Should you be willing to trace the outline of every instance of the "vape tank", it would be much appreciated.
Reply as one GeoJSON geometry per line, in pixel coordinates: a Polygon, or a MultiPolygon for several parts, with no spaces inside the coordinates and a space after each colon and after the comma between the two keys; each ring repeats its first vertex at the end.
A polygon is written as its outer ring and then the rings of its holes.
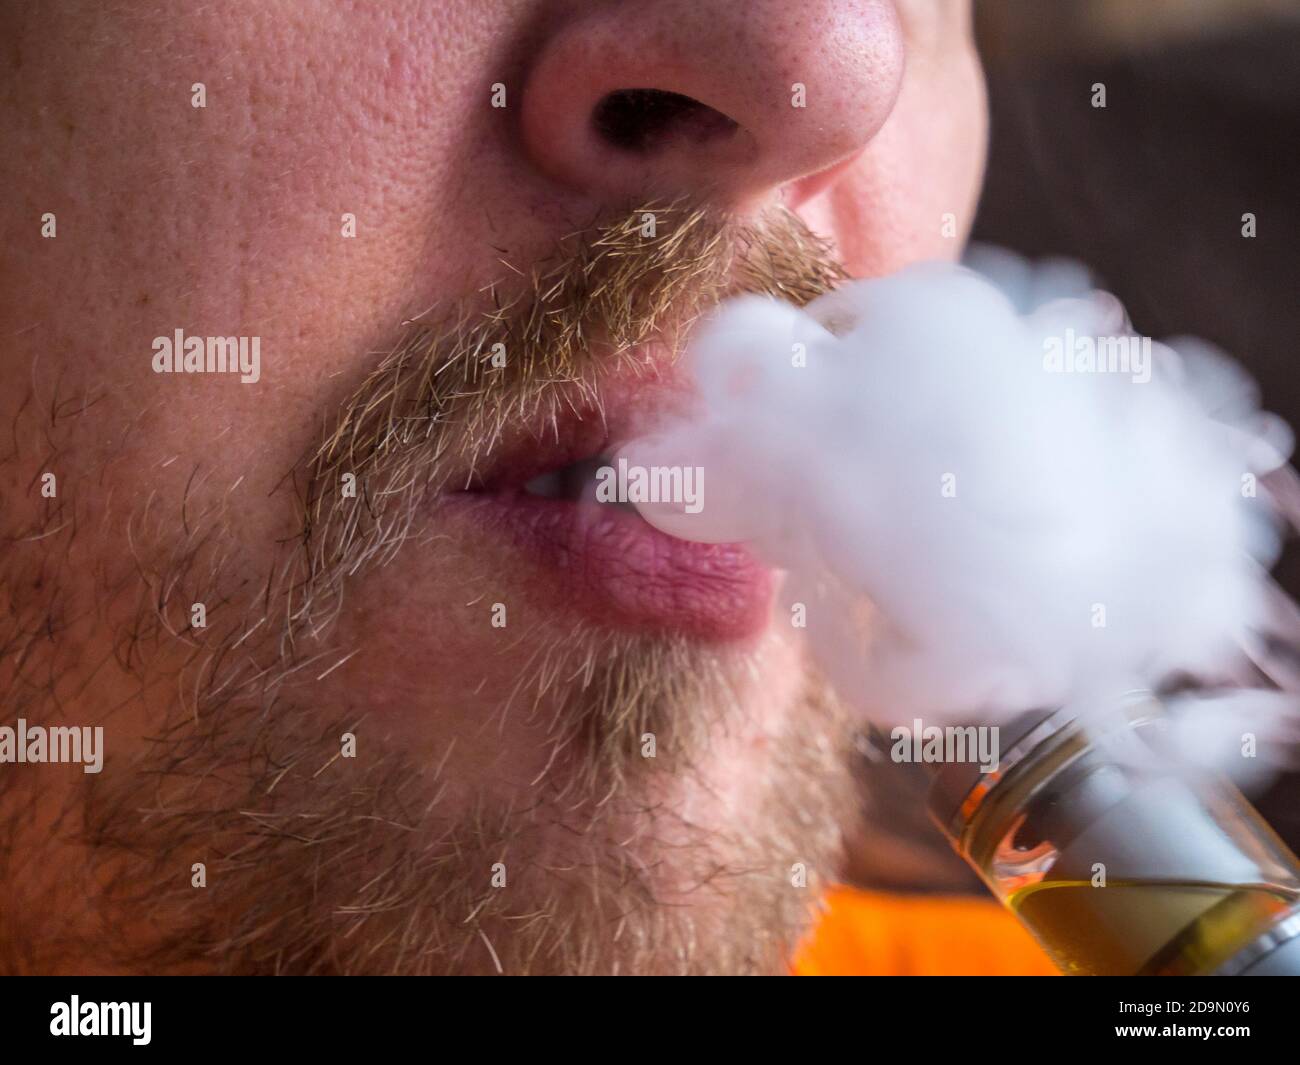
{"type": "Polygon", "coordinates": [[[1300,975],[1300,863],[1231,783],[1216,774],[1186,765],[1171,753],[1171,726],[1163,704],[1149,692],[1132,692],[1115,705],[1071,707],[1022,715],[1001,729],[1002,758],[994,773],[982,773],[976,765],[949,763],[935,775],[930,794],[930,814],[993,892],[1020,917],[1064,973],[1107,975],[1300,975]]]}

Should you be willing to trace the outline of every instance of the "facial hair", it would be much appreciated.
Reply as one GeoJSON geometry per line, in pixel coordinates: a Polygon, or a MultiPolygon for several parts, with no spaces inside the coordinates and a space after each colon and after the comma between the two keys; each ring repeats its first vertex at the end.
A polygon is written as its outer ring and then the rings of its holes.
{"type": "MultiPolygon", "coordinates": [[[[319,442],[285,478],[283,495],[302,515],[302,533],[254,577],[236,563],[235,536],[219,503],[179,517],[146,507],[130,515],[138,559],[131,580],[99,589],[122,662],[144,689],[164,684],[177,692],[146,746],[79,784],[56,829],[89,853],[84,891],[102,895],[96,953],[105,970],[267,973],[746,973],[778,970],[808,918],[854,797],[847,773],[848,728],[832,697],[810,676],[754,767],[764,783],[753,807],[720,823],[681,814],[672,800],[685,787],[707,792],[713,752],[747,717],[730,677],[763,669],[764,649],[744,654],[706,648],[681,635],[631,636],[577,623],[534,634],[506,711],[543,726],[552,756],[526,803],[503,803],[485,793],[450,817],[442,805],[445,761],[425,765],[394,745],[371,745],[345,775],[326,771],[342,735],[360,733],[368,713],[330,690],[328,668],[357,650],[335,640],[349,591],[425,536],[422,504],[452,478],[489,461],[507,426],[599,407],[602,382],[649,342],[674,350],[692,321],[730,293],[763,292],[804,304],[844,277],[822,243],[784,211],[747,224],[683,204],[649,205],[575,231],[525,274],[462,303],[421,315],[343,403],[319,442]],[[220,604],[219,622],[198,630],[187,615],[191,603],[220,604]],[[344,473],[356,479],[354,496],[337,491],[344,473]],[[201,861],[206,888],[183,874],[201,861]],[[644,757],[645,736],[663,741],[644,757]]],[[[34,642],[58,578],[63,512],[46,511],[38,539],[14,532],[50,579],[32,595],[29,559],[11,561],[2,584],[15,609],[6,647],[12,707],[53,721],[62,713],[40,675],[75,667],[55,638],[34,642]]],[[[14,823],[39,802],[34,792],[9,782],[0,803],[14,823]]],[[[43,947],[13,928],[9,956],[39,957],[43,947]]]]}

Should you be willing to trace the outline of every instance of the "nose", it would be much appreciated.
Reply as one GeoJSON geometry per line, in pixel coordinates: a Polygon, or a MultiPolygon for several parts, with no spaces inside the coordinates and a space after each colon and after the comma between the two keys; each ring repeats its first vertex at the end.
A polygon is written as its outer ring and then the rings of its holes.
{"type": "Polygon", "coordinates": [[[888,117],[898,94],[904,63],[903,35],[891,0],[615,0],[562,25],[545,41],[525,81],[521,106],[523,142],[534,163],[555,179],[598,199],[694,195],[731,208],[778,191],[793,206],[816,191],[866,146],[888,117]]]}

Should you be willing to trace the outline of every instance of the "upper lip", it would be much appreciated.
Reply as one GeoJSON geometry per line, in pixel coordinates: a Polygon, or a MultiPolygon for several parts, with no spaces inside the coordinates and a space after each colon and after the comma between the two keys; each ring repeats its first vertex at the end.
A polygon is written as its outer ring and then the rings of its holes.
{"type": "Polygon", "coordinates": [[[447,482],[448,490],[481,493],[520,490],[533,478],[600,455],[613,455],[620,446],[646,431],[668,411],[680,408],[683,392],[680,380],[658,370],[647,376],[609,374],[596,389],[584,389],[581,400],[558,403],[555,416],[513,426],[472,466],[447,482]]]}
{"type": "Polygon", "coordinates": [[[561,469],[579,461],[607,453],[611,448],[611,431],[606,419],[607,413],[593,407],[566,412],[545,426],[524,426],[492,449],[453,489],[470,492],[496,492],[520,489],[537,476],[561,469]]]}

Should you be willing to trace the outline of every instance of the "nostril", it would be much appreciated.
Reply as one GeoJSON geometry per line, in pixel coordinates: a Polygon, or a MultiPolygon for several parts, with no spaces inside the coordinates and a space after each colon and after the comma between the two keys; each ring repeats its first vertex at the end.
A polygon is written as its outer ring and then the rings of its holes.
{"type": "Polygon", "coordinates": [[[518,134],[523,155],[540,176],[586,198],[624,204],[628,199],[684,197],[744,213],[777,199],[795,206],[839,179],[894,112],[904,68],[904,37],[895,3],[885,0],[800,0],[795,15],[788,0],[657,0],[653,3],[577,3],[549,5],[572,12],[555,18],[553,34],[541,27],[522,79],[516,123],[504,122],[505,135],[518,134]]]}
{"type": "Polygon", "coordinates": [[[637,88],[613,91],[602,98],[593,111],[592,122],[597,135],[613,147],[626,151],[645,154],[659,150],[672,140],[678,139],[697,144],[730,138],[740,128],[733,119],[689,96],[664,90],[637,88]]]}

